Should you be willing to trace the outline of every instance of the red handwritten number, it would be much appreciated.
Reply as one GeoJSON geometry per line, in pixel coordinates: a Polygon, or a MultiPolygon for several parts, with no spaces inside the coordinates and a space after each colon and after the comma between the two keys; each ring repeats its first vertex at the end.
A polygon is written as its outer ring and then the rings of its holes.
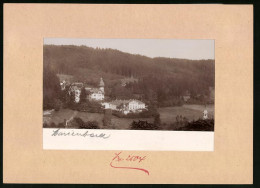
{"type": "MultiPolygon", "coordinates": [[[[124,159],[120,157],[120,154],[123,152],[118,152],[120,153],[115,153],[116,156],[113,158],[110,164],[111,167],[114,168],[128,169],[139,170],[144,172],[149,175],[149,171],[145,169],[133,167],[128,167],[118,166],[114,166],[113,163],[114,160],[118,162],[123,161],[124,159]]],[[[131,157],[129,155],[128,158],[125,160],[129,161],[130,160],[131,162],[133,158],[136,159],[132,161],[136,161],[135,160],[139,159],[139,164],[143,159],[144,161],[146,157],[140,158],[142,157],[137,156],[133,157],[130,158],[132,159],[128,159],[131,157]]]]}
{"type": "Polygon", "coordinates": [[[118,153],[115,153],[116,156],[112,159],[113,162],[116,158],[119,163],[121,161],[125,159],[120,158],[120,156],[119,156],[122,152],[118,153]]]}

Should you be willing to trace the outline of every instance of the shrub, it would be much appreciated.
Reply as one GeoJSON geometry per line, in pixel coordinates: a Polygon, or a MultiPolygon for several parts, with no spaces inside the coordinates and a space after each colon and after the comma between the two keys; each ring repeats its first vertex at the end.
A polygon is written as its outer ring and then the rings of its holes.
{"type": "Polygon", "coordinates": [[[104,109],[103,110],[101,105],[102,104],[100,104],[96,102],[91,102],[88,101],[88,102],[74,103],[68,107],[73,110],[86,112],[95,113],[103,113],[104,109]]]}
{"type": "Polygon", "coordinates": [[[110,109],[106,109],[104,112],[103,125],[104,126],[110,126],[111,124],[112,111],[110,109]]]}
{"type": "Polygon", "coordinates": [[[100,128],[97,121],[90,121],[84,122],[81,118],[77,117],[76,117],[72,120],[71,125],[72,127],[83,129],[98,129],[100,128]]]}
{"type": "Polygon", "coordinates": [[[75,117],[74,120],[78,125],[79,126],[84,126],[85,122],[80,118],[79,117],[75,117]]]}
{"type": "Polygon", "coordinates": [[[56,128],[65,128],[65,124],[63,123],[59,123],[56,128]]]}
{"type": "Polygon", "coordinates": [[[55,99],[54,102],[53,106],[55,110],[55,111],[59,111],[62,107],[62,101],[59,99],[55,99]]]}
{"type": "Polygon", "coordinates": [[[137,123],[137,121],[133,121],[131,125],[130,126],[131,129],[134,130],[158,130],[159,128],[159,126],[152,123],[150,123],[146,121],[140,121],[140,119],[137,123]]]}
{"type": "Polygon", "coordinates": [[[98,122],[96,121],[88,121],[86,122],[82,125],[79,126],[80,129],[97,129],[101,128],[98,126],[98,122]]]}
{"type": "Polygon", "coordinates": [[[49,127],[49,126],[45,121],[43,124],[43,128],[45,128],[49,127]]]}
{"type": "Polygon", "coordinates": [[[50,125],[51,128],[56,128],[56,125],[53,121],[50,125]]]}
{"type": "Polygon", "coordinates": [[[161,123],[160,116],[160,114],[156,114],[154,118],[154,125],[158,126],[159,127],[161,123]]]}
{"type": "Polygon", "coordinates": [[[204,120],[200,119],[199,120],[190,122],[188,122],[186,126],[178,128],[178,130],[193,131],[214,131],[214,119],[208,119],[204,120]]]}

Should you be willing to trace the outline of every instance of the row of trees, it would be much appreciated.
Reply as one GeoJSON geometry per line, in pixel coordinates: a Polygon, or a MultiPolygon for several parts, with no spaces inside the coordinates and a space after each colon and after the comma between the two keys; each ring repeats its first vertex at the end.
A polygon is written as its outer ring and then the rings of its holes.
{"type": "Polygon", "coordinates": [[[62,99],[61,101],[62,95],[61,89],[60,87],[60,83],[55,71],[49,66],[44,66],[43,73],[43,109],[54,109],[58,110],[62,105],[62,99]]]}

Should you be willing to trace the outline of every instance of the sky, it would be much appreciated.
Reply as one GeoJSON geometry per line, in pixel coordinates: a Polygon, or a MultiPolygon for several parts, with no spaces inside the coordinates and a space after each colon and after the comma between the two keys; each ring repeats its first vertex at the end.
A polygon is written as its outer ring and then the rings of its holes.
{"type": "Polygon", "coordinates": [[[63,45],[75,45],[80,46],[82,45],[95,48],[107,48],[116,49],[125,52],[133,54],[138,54],[150,57],[161,57],[176,58],[197,60],[204,59],[215,59],[214,40],[187,40],[177,39],[179,40],[173,39],[97,39],[65,38],[44,38],[44,44],[63,45]]]}

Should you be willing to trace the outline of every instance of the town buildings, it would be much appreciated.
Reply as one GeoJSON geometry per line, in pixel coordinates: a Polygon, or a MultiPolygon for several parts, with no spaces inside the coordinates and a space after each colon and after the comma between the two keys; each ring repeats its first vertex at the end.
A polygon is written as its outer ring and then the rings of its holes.
{"type": "Polygon", "coordinates": [[[125,114],[127,114],[131,112],[136,113],[136,112],[140,112],[144,110],[146,110],[146,104],[141,101],[133,99],[129,99],[131,100],[115,100],[110,102],[106,102],[102,103],[105,109],[109,109],[113,110],[120,111],[125,114]]]}
{"type": "MultiPolygon", "coordinates": [[[[69,84],[69,91],[68,89],[69,94],[73,93],[75,96],[75,103],[79,103],[80,101],[81,93],[84,88],[87,94],[87,99],[90,101],[100,101],[102,105],[103,105],[105,109],[109,109],[119,111],[125,114],[127,114],[131,112],[135,113],[140,112],[147,109],[145,103],[139,100],[134,99],[128,100],[116,100],[108,102],[103,102],[105,98],[105,92],[104,88],[105,86],[104,82],[102,78],[100,78],[99,87],[97,88],[93,88],[89,86],[87,86],[80,82],[77,82],[71,83],[71,77],[66,77],[62,75],[60,77],[59,75],[60,81],[61,89],[65,91],[65,87],[69,84]]],[[[134,80],[132,77],[130,82],[134,80]]],[[[127,80],[127,83],[129,83],[129,80],[127,80]]]]}
{"type": "Polygon", "coordinates": [[[105,94],[104,87],[105,85],[103,80],[102,78],[100,79],[99,88],[97,88],[85,87],[85,90],[89,93],[88,98],[90,100],[92,100],[101,101],[105,99],[105,94]]]}
{"type": "Polygon", "coordinates": [[[81,91],[83,87],[83,83],[76,82],[76,83],[71,84],[69,91],[70,93],[73,92],[75,96],[75,102],[78,103],[79,103],[80,99],[80,97],[81,91]]]}
{"type": "MultiPolygon", "coordinates": [[[[78,103],[80,102],[80,96],[83,88],[84,89],[85,89],[88,94],[87,97],[87,99],[91,100],[100,101],[104,100],[105,96],[104,87],[104,82],[102,78],[100,79],[99,88],[97,88],[85,87],[83,83],[79,82],[75,82],[71,84],[69,90],[69,94],[73,92],[75,96],[75,102],[78,103]]],[[[61,86],[61,90],[63,88],[62,84],[61,86]]]]}

